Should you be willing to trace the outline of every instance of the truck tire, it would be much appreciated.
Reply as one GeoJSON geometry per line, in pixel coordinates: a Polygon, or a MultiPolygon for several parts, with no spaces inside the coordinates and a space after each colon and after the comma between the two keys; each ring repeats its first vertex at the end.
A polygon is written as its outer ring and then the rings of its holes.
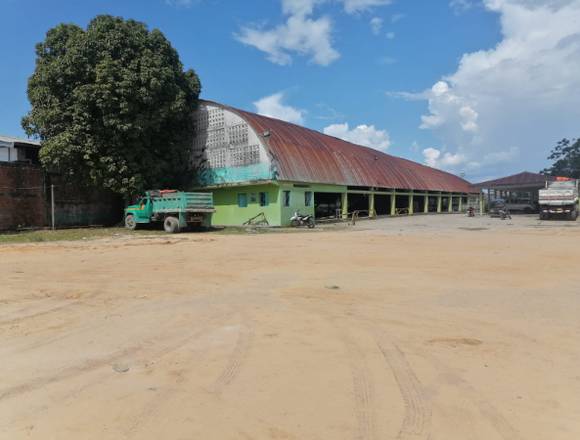
{"type": "Polygon", "coordinates": [[[165,232],[170,233],[175,233],[179,232],[180,228],[179,225],[179,221],[176,217],[169,216],[165,218],[164,223],[164,228],[165,232]]]}
{"type": "Polygon", "coordinates": [[[125,227],[130,230],[136,230],[137,228],[137,223],[135,220],[135,219],[134,215],[130,214],[125,217],[125,227]]]}

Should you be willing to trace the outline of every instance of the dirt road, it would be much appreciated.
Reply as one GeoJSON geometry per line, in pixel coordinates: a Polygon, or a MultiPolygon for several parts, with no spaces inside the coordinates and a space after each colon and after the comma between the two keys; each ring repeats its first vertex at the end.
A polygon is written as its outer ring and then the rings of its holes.
{"type": "Polygon", "coordinates": [[[10,440],[202,439],[437,440],[567,440],[580,438],[580,229],[563,222],[544,226],[516,218],[512,223],[447,216],[367,222],[348,230],[248,235],[189,234],[178,236],[0,247],[0,438],[10,440]]]}

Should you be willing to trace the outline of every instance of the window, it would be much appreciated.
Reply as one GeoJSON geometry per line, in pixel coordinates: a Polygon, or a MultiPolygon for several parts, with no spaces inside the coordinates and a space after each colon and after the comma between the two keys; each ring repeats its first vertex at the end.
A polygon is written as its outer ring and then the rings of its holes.
{"type": "Polygon", "coordinates": [[[311,191],[307,191],[304,193],[305,197],[305,206],[308,207],[312,205],[312,193],[311,191]]]}
{"type": "Polygon", "coordinates": [[[238,206],[241,207],[247,207],[248,205],[247,194],[245,193],[238,193],[238,206]]]}
{"type": "Polygon", "coordinates": [[[264,192],[260,192],[259,195],[260,206],[264,207],[267,206],[268,206],[268,193],[264,192]]]}
{"type": "Polygon", "coordinates": [[[289,207],[290,205],[290,199],[291,191],[284,191],[283,194],[283,199],[284,207],[289,207]]]}

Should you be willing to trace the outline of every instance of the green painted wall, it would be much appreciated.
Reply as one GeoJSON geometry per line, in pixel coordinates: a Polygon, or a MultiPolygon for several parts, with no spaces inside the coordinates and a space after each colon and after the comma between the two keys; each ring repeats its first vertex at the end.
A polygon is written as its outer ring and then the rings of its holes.
{"type": "Polygon", "coordinates": [[[214,201],[216,212],[213,216],[212,221],[213,225],[226,226],[237,226],[241,225],[253,217],[263,212],[270,225],[275,226],[280,226],[280,210],[279,189],[277,185],[273,184],[266,184],[264,185],[259,185],[228,187],[213,189],[214,201]],[[238,194],[242,193],[247,195],[247,207],[238,207],[238,194]],[[266,192],[268,199],[268,206],[260,206],[260,192],[266,192]]]}
{"type": "MultiPolygon", "coordinates": [[[[277,183],[260,184],[241,186],[232,186],[212,189],[216,211],[213,217],[213,224],[221,226],[238,226],[243,224],[260,213],[264,213],[270,226],[288,226],[291,218],[295,211],[305,214],[314,215],[316,194],[322,192],[347,194],[347,186],[337,185],[315,184],[305,184],[289,182],[275,182],[277,183]],[[238,194],[247,194],[247,207],[238,206],[238,194]],[[268,206],[260,206],[260,192],[267,193],[268,206]],[[312,192],[312,198],[310,206],[305,205],[305,192],[312,192]],[[285,191],[290,191],[290,201],[289,206],[285,206],[285,191]]],[[[443,193],[442,197],[436,194],[415,193],[416,195],[437,197],[440,204],[442,198],[449,202],[449,193],[443,193]]],[[[447,203],[439,209],[446,213],[450,207],[447,203]]],[[[348,191],[350,193],[364,193],[373,194],[369,191],[348,191]]],[[[397,192],[396,195],[409,195],[409,192],[397,192]]],[[[420,206],[418,212],[424,212],[424,207],[420,206]]],[[[392,195],[392,192],[375,192],[392,195]]],[[[393,196],[391,202],[396,201],[393,196]]]]}
{"type": "Polygon", "coordinates": [[[315,209],[315,193],[319,192],[338,193],[346,192],[347,188],[346,186],[319,184],[298,184],[298,188],[295,183],[287,182],[280,182],[280,188],[281,226],[288,226],[290,223],[290,219],[296,210],[303,214],[307,214],[314,215],[315,209]],[[291,191],[290,202],[290,206],[284,206],[284,191],[291,191]],[[305,204],[305,192],[311,192],[312,196],[311,205],[307,207],[305,204]]]}

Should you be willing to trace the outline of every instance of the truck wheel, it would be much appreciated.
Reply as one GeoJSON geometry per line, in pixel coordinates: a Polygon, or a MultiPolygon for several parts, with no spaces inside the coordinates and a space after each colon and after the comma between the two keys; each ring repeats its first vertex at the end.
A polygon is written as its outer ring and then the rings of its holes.
{"type": "Polygon", "coordinates": [[[175,233],[179,232],[180,227],[179,226],[179,221],[176,217],[169,216],[165,218],[164,223],[164,228],[165,232],[171,233],[175,233]]]}
{"type": "Polygon", "coordinates": [[[137,229],[137,223],[135,220],[135,219],[134,215],[130,214],[125,217],[125,227],[130,230],[134,230],[137,229]]]}

